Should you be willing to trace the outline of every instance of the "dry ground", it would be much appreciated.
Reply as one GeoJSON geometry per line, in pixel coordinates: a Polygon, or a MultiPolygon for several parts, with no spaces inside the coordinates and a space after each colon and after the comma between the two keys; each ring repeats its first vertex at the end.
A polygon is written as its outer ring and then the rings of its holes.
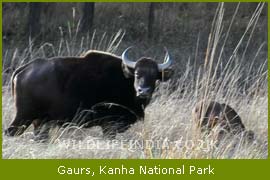
{"type": "MultiPolygon", "coordinates": [[[[194,127],[191,117],[191,110],[197,101],[193,95],[186,95],[180,96],[177,90],[170,95],[162,94],[162,89],[155,94],[159,94],[146,109],[146,117],[144,121],[134,124],[129,130],[122,134],[118,134],[115,140],[108,140],[103,138],[101,128],[95,127],[88,129],[83,129],[76,127],[71,127],[67,129],[60,129],[56,128],[51,131],[51,139],[46,143],[38,143],[33,140],[32,127],[19,137],[9,137],[3,136],[3,158],[47,158],[51,159],[60,158],[154,158],[245,158],[267,158],[268,154],[267,146],[268,132],[268,105],[268,100],[266,96],[257,97],[250,99],[242,98],[230,100],[231,104],[238,112],[247,128],[254,131],[257,139],[251,144],[247,144],[239,137],[234,139],[228,138],[218,147],[215,146],[215,133],[205,136],[201,135],[194,127]]],[[[3,95],[2,105],[3,109],[3,128],[5,129],[14,116],[15,112],[12,98],[9,92],[5,91],[3,95]]],[[[220,98],[219,101],[224,103],[224,99],[220,98]]]]}
{"type": "MultiPolygon", "coordinates": [[[[261,44],[254,51],[257,56],[250,58],[251,62],[246,61],[245,53],[248,49],[249,41],[263,6],[262,4],[258,5],[257,11],[253,14],[245,32],[252,31],[250,36],[243,35],[239,40],[238,45],[230,48],[234,48],[233,54],[225,55],[223,48],[227,46],[226,37],[230,36],[230,29],[223,29],[222,22],[224,11],[223,3],[220,3],[214,19],[206,53],[204,65],[189,64],[189,60],[184,66],[186,70],[181,75],[174,78],[179,85],[173,85],[169,82],[160,85],[145,112],[146,116],[144,120],[136,123],[124,133],[118,134],[115,140],[103,139],[100,127],[95,127],[88,129],[83,129],[75,126],[64,129],[55,128],[50,132],[51,137],[48,143],[38,143],[33,140],[32,127],[19,137],[8,137],[3,134],[2,151],[2,158],[7,159],[19,158],[30,159],[82,158],[86,159],[91,158],[178,158],[188,159],[193,158],[199,159],[234,158],[260,159],[268,157],[268,101],[267,68],[267,57],[258,60],[263,64],[258,63],[257,55],[267,43],[261,44]],[[202,99],[214,100],[223,103],[227,103],[237,111],[247,129],[255,131],[255,142],[248,144],[240,136],[226,139],[217,147],[215,143],[216,132],[205,135],[199,133],[192,120],[191,113],[196,103],[202,99]],[[240,53],[239,48],[241,44],[245,44],[244,52],[240,53]],[[247,43],[242,43],[247,39],[247,43]]],[[[6,54],[2,61],[10,61],[15,65],[15,61],[20,64],[24,64],[26,59],[36,57],[41,53],[41,57],[46,57],[44,47],[49,47],[57,55],[79,55],[85,50],[86,45],[82,43],[79,50],[73,40],[61,39],[59,47],[46,43],[35,49],[30,40],[29,47],[20,53],[17,49],[7,51],[3,54],[13,53],[11,61],[6,54]]],[[[2,91],[2,128],[5,129],[15,116],[14,102],[9,89],[6,85],[2,91]]],[[[104,50],[115,53],[124,36],[118,34],[110,44],[106,45],[104,50]]],[[[197,51],[189,56],[196,56],[197,51]]],[[[94,48],[92,40],[90,49],[94,48]]],[[[177,54],[177,49],[171,50],[177,54]]]]}

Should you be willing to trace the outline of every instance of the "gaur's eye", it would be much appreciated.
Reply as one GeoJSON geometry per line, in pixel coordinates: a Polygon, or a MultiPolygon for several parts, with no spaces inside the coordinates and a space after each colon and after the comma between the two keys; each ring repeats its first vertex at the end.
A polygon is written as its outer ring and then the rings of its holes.
{"type": "Polygon", "coordinates": [[[135,75],[136,78],[140,78],[142,76],[140,74],[136,72],[135,75]]]}

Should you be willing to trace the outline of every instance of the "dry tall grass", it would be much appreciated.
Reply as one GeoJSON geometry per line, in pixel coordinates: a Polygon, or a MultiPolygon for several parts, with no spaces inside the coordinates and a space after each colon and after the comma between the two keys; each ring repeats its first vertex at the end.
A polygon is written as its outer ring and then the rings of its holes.
{"type": "MultiPolygon", "coordinates": [[[[207,54],[204,65],[194,70],[196,65],[187,63],[185,73],[174,82],[169,82],[162,84],[158,87],[150,104],[145,110],[146,116],[143,122],[138,122],[124,133],[118,134],[115,140],[103,139],[100,127],[85,129],[74,126],[63,129],[56,128],[52,130],[49,142],[45,143],[38,143],[32,140],[33,136],[31,127],[21,137],[7,137],[3,135],[3,158],[48,158],[52,159],[61,158],[167,158],[195,158],[199,159],[206,158],[210,159],[215,158],[259,158],[268,158],[268,115],[267,60],[258,68],[253,68],[253,63],[245,64],[245,54],[248,44],[242,54],[239,54],[239,47],[248,31],[253,31],[264,4],[259,4],[250,21],[244,33],[230,58],[224,61],[223,56],[223,49],[226,45],[226,39],[230,34],[230,29],[224,30],[222,24],[224,10],[223,3],[220,3],[213,21],[212,30],[209,36],[207,54]],[[200,134],[192,121],[191,112],[196,103],[202,99],[228,103],[238,112],[247,128],[254,131],[256,140],[250,144],[246,143],[240,135],[233,138],[227,137],[217,147],[215,142],[217,133],[214,131],[208,135],[200,134]],[[220,38],[225,34],[225,39],[222,44],[220,38]]],[[[78,55],[90,48],[107,50],[116,53],[124,33],[120,32],[111,38],[106,37],[106,33],[98,41],[94,41],[95,35],[82,39],[80,49],[75,44],[76,39],[71,32],[70,39],[61,38],[59,46],[46,43],[38,49],[34,49],[31,40],[28,47],[20,56],[15,49],[12,62],[19,61],[22,65],[28,57],[32,58],[40,55],[47,57],[45,47],[55,55],[78,55]]],[[[4,130],[12,120],[15,112],[12,98],[7,86],[2,89],[2,125],[4,130]]],[[[264,44],[257,48],[258,53],[264,44]]],[[[235,20],[233,16],[231,23],[235,20]]]]}

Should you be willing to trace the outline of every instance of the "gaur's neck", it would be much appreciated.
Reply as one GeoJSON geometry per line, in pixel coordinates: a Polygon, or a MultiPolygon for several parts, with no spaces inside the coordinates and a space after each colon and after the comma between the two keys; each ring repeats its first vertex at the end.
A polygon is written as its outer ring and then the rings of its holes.
{"type": "Polygon", "coordinates": [[[149,103],[149,100],[142,99],[138,98],[135,96],[135,104],[134,111],[139,118],[139,119],[143,120],[144,118],[144,111],[146,107],[149,103]]]}

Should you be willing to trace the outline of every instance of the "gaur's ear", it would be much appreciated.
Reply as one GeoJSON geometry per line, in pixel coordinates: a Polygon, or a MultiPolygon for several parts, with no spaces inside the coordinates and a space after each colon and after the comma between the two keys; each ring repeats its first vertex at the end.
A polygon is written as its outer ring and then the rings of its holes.
{"type": "Polygon", "coordinates": [[[134,76],[134,69],[130,68],[124,64],[122,62],[122,68],[124,75],[126,78],[130,78],[134,76]]]}
{"type": "Polygon", "coordinates": [[[161,81],[166,81],[170,79],[173,75],[174,74],[174,70],[171,68],[169,68],[161,72],[159,72],[158,79],[161,81]]]}

